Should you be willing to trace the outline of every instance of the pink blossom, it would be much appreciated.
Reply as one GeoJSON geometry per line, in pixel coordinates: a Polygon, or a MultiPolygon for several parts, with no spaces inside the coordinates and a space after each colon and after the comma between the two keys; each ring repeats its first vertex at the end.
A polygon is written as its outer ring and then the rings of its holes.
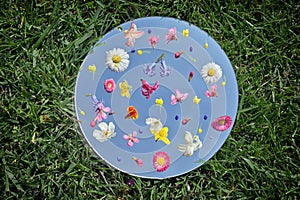
{"type": "Polygon", "coordinates": [[[159,85],[159,83],[157,80],[153,86],[150,85],[146,80],[142,79],[141,78],[142,84],[142,95],[147,97],[145,98],[148,99],[149,99],[151,95],[154,91],[158,89],[159,85]]]}
{"type": "Polygon", "coordinates": [[[102,100],[98,100],[96,96],[94,94],[92,97],[93,102],[93,106],[96,113],[96,116],[90,124],[91,127],[95,127],[97,121],[100,122],[103,120],[101,119],[107,119],[108,117],[106,113],[110,114],[114,114],[109,112],[111,111],[111,108],[109,107],[105,107],[102,100]]]}
{"type": "Polygon", "coordinates": [[[211,86],[210,90],[205,92],[205,95],[209,98],[218,96],[217,95],[217,90],[216,92],[217,88],[217,85],[215,84],[211,86]]]}
{"type": "Polygon", "coordinates": [[[167,33],[165,37],[167,45],[170,41],[175,40],[177,40],[176,31],[176,27],[172,28],[170,28],[169,31],[168,35],[167,33]]]}
{"type": "Polygon", "coordinates": [[[115,83],[113,79],[107,79],[104,84],[104,86],[105,90],[109,93],[113,92],[113,91],[115,88],[115,83]]]}
{"type": "Polygon", "coordinates": [[[135,40],[136,39],[141,37],[144,33],[144,31],[139,31],[138,32],[137,27],[134,22],[132,22],[130,27],[129,29],[124,31],[124,38],[127,39],[128,37],[128,41],[126,43],[127,46],[134,46],[135,40]]]}
{"type": "Polygon", "coordinates": [[[230,116],[221,116],[217,118],[211,123],[211,125],[215,130],[220,131],[224,131],[228,129],[231,125],[232,124],[232,120],[230,116]]]}
{"type": "Polygon", "coordinates": [[[111,108],[109,107],[104,107],[103,103],[101,102],[100,102],[97,109],[97,118],[96,116],[97,121],[102,121],[102,119],[107,119],[108,117],[106,113],[106,112],[110,112],[111,110],[111,108]]]}
{"type": "Polygon", "coordinates": [[[154,35],[150,36],[148,40],[150,45],[153,47],[151,48],[155,48],[155,46],[159,41],[160,37],[159,39],[159,36],[155,37],[157,36],[154,35]]]}
{"type": "Polygon", "coordinates": [[[155,169],[159,172],[162,172],[166,170],[170,165],[170,158],[168,154],[164,152],[158,151],[160,152],[155,153],[153,157],[153,165],[155,169]]]}
{"type": "Polygon", "coordinates": [[[137,134],[136,130],[135,132],[134,130],[132,134],[124,135],[123,136],[124,139],[128,140],[128,141],[127,145],[131,147],[132,147],[134,143],[139,143],[139,139],[135,137],[137,136],[137,134]]]}
{"type": "Polygon", "coordinates": [[[135,161],[136,161],[136,162],[140,168],[141,167],[143,166],[143,161],[141,159],[134,157],[131,158],[135,161]]]}

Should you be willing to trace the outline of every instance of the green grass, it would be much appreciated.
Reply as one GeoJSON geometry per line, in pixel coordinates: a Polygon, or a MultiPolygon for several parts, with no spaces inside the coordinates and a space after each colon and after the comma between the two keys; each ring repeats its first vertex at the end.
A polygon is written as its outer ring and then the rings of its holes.
{"type": "Polygon", "coordinates": [[[154,0],[129,2],[124,0],[101,1],[35,1],[17,1],[0,2],[0,137],[1,145],[0,156],[1,160],[0,173],[1,180],[0,199],[165,199],[298,199],[300,190],[299,155],[299,117],[300,87],[299,56],[300,42],[299,35],[300,25],[299,21],[300,5],[297,1],[207,1],[154,0]],[[111,29],[126,21],[145,16],[168,16],[182,19],[191,22],[206,31],[217,41],[227,54],[235,71],[239,87],[239,106],[237,120],[227,141],[215,156],[201,167],[185,175],[160,181],[133,177],[106,166],[83,142],[78,132],[73,103],[75,80],[83,59],[98,39],[111,29]],[[134,182],[133,187],[127,184],[131,178],[134,182]]]}

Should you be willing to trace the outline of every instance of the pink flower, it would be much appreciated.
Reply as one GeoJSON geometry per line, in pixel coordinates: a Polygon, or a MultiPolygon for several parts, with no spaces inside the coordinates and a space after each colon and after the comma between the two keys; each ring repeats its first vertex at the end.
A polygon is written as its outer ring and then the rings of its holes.
{"type": "Polygon", "coordinates": [[[132,157],[133,160],[136,161],[136,162],[140,168],[141,166],[142,168],[143,162],[141,159],[135,157],[132,157]]]}
{"type": "Polygon", "coordinates": [[[176,27],[172,28],[171,29],[170,27],[169,32],[170,33],[166,34],[165,38],[167,42],[166,41],[167,45],[170,41],[175,40],[177,40],[176,31],[176,27]]]}
{"type": "Polygon", "coordinates": [[[132,22],[130,27],[129,29],[124,31],[124,38],[127,39],[128,37],[128,41],[126,43],[127,46],[134,46],[135,40],[136,39],[141,37],[144,33],[144,31],[139,31],[138,32],[137,27],[134,22],[132,22]]]}
{"type": "Polygon", "coordinates": [[[114,88],[115,90],[115,83],[113,79],[107,79],[104,84],[104,89],[105,87],[106,92],[110,93],[113,92],[114,88]]]}
{"type": "Polygon", "coordinates": [[[215,130],[220,131],[224,131],[228,129],[231,125],[232,124],[232,120],[230,116],[221,116],[217,118],[211,123],[211,125],[215,130]]]}
{"type": "Polygon", "coordinates": [[[104,107],[103,103],[101,102],[100,102],[97,109],[97,118],[96,116],[97,121],[102,121],[102,119],[107,119],[108,117],[106,113],[106,112],[110,112],[111,110],[111,108],[109,107],[104,107]]]}
{"type": "Polygon", "coordinates": [[[153,157],[153,165],[155,169],[159,172],[162,172],[166,170],[170,165],[170,158],[168,154],[164,152],[158,151],[160,152],[155,153],[153,157]]]}
{"type": "Polygon", "coordinates": [[[139,143],[139,139],[135,137],[137,136],[137,134],[136,130],[135,132],[134,130],[132,134],[124,135],[123,136],[124,139],[128,140],[128,141],[127,145],[131,147],[132,147],[134,143],[139,143]]]}
{"type": "Polygon", "coordinates": [[[155,37],[157,36],[154,35],[150,36],[148,40],[150,45],[153,47],[151,48],[155,48],[155,46],[159,41],[160,37],[159,39],[159,36],[155,37]]]}
{"type": "Polygon", "coordinates": [[[205,92],[205,95],[209,98],[218,96],[217,95],[217,90],[216,92],[217,88],[217,85],[215,84],[211,86],[210,90],[205,92]]]}
{"type": "Polygon", "coordinates": [[[106,113],[107,111],[109,114],[113,114],[114,113],[110,113],[111,109],[110,107],[104,107],[103,101],[102,100],[98,100],[96,96],[94,94],[92,97],[93,102],[93,106],[96,113],[96,116],[90,124],[91,127],[95,127],[97,121],[99,122],[103,120],[101,119],[107,119],[108,117],[106,113]]]}

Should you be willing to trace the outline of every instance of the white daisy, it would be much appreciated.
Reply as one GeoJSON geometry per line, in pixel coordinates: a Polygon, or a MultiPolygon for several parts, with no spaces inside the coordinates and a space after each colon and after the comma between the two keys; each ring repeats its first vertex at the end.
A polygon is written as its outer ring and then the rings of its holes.
{"type": "Polygon", "coordinates": [[[113,49],[106,52],[106,64],[111,70],[117,72],[121,72],[128,68],[129,62],[129,56],[126,51],[120,48],[113,48],[113,49]]]}
{"type": "Polygon", "coordinates": [[[208,82],[208,84],[217,82],[222,76],[222,70],[220,66],[213,62],[210,62],[202,67],[201,73],[202,77],[207,84],[208,82]]]}
{"type": "Polygon", "coordinates": [[[98,141],[103,142],[111,138],[116,136],[115,129],[115,125],[111,122],[109,122],[109,126],[107,123],[103,122],[102,122],[98,125],[100,129],[101,130],[95,130],[93,131],[93,135],[98,141]]]}

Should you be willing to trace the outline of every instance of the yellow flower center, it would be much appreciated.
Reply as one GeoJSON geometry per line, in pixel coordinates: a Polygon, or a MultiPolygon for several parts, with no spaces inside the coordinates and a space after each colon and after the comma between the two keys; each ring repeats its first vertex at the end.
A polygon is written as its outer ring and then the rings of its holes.
{"type": "Polygon", "coordinates": [[[225,124],[225,120],[221,120],[217,123],[220,125],[224,125],[225,124]]]}
{"type": "Polygon", "coordinates": [[[108,131],[103,131],[103,133],[107,138],[110,134],[110,132],[108,131]]]}
{"type": "Polygon", "coordinates": [[[212,68],[211,67],[208,71],[208,76],[214,76],[216,74],[216,70],[212,68]]]}
{"type": "Polygon", "coordinates": [[[112,58],[112,61],[115,63],[120,63],[121,59],[122,58],[118,55],[114,55],[112,58]]]}
{"type": "Polygon", "coordinates": [[[110,84],[109,82],[107,86],[109,87],[107,88],[109,88],[113,87],[112,86],[111,82],[110,84]]]}
{"type": "Polygon", "coordinates": [[[159,157],[157,160],[157,164],[161,166],[165,163],[165,159],[163,157],[159,157]]]}

